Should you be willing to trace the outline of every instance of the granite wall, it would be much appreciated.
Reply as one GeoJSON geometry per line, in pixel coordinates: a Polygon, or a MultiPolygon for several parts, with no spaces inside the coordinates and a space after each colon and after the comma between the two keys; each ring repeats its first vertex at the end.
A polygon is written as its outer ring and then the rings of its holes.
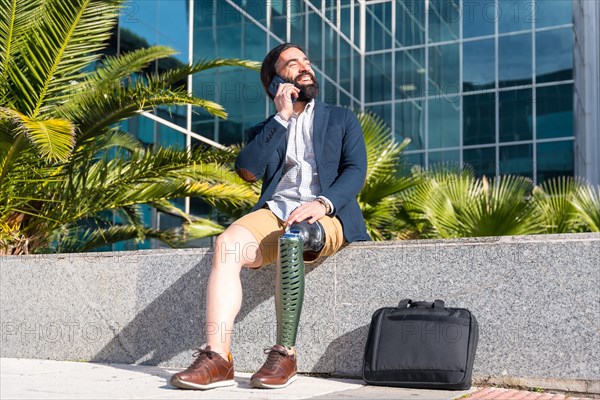
{"type": "MultiPolygon", "coordinates": [[[[444,299],[448,306],[469,308],[480,321],[480,339],[474,370],[475,379],[541,387],[600,393],[600,234],[575,234],[513,237],[498,237],[436,241],[405,241],[352,244],[334,256],[307,268],[305,300],[297,346],[300,371],[360,377],[363,351],[371,315],[379,307],[396,305],[401,298],[423,300],[444,299]]],[[[211,255],[210,249],[185,249],[129,252],[0,257],[0,356],[10,357],[184,366],[190,364],[192,349],[204,342],[203,302],[211,255]]],[[[255,371],[264,361],[263,349],[275,341],[274,286],[275,268],[271,266],[261,270],[242,270],[244,301],[233,333],[214,326],[224,335],[233,335],[234,360],[238,371],[255,371]]]]}

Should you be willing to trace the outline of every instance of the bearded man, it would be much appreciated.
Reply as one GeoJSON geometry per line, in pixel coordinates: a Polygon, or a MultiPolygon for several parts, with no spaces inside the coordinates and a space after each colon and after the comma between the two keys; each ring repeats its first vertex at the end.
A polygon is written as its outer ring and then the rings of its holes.
{"type": "Polygon", "coordinates": [[[277,113],[249,130],[248,141],[236,160],[236,171],[247,182],[262,180],[261,196],[251,212],[233,223],[217,238],[206,296],[206,345],[194,353],[196,358],[189,368],[172,376],[171,385],[188,389],[208,389],[235,384],[233,358],[230,352],[231,334],[234,322],[242,304],[242,291],[240,274],[242,267],[259,268],[277,261],[277,277],[275,297],[277,320],[277,344],[265,350],[267,361],[251,378],[252,386],[262,388],[283,388],[296,379],[297,359],[294,347],[304,292],[304,263],[336,253],[345,243],[370,240],[356,197],[363,187],[367,166],[366,153],[362,130],[352,110],[316,101],[320,86],[303,48],[286,42],[271,50],[263,61],[260,76],[267,94],[274,103],[277,113]],[[299,258],[296,245],[298,236],[302,238],[299,258]]]}

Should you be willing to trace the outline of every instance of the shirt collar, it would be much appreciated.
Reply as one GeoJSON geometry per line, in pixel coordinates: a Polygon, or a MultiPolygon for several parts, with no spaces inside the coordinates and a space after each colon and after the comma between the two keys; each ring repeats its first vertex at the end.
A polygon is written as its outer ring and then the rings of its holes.
{"type": "MultiPolygon", "coordinates": [[[[304,111],[302,112],[307,114],[305,115],[310,116],[312,113],[314,109],[315,101],[315,99],[311,99],[306,105],[304,111]]],[[[294,112],[292,116],[292,117],[296,118],[300,116],[302,113],[298,114],[294,112]]]]}

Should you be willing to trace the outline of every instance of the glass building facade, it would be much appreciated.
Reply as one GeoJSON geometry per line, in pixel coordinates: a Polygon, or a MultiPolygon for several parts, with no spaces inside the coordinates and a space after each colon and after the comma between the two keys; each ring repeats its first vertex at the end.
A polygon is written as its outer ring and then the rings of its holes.
{"type": "MultiPolygon", "coordinates": [[[[121,52],[148,45],[168,45],[180,52],[169,63],[186,63],[218,57],[261,60],[272,47],[284,42],[297,43],[305,48],[319,79],[322,101],[374,112],[385,120],[399,140],[406,137],[412,139],[406,153],[410,162],[428,167],[438,163],[470,164],[477,175],[517,174],[527,176],[539,183],[551,177],[575,174],[574,89],[574,49],[576,44],[573,19],[574,0],[148,0],[127,2],[119,21],[119,30],[114,48],[121,52]]],[[[203,112],[183,107],[174,112],[155,113],[159,120],[140,117],[129,122],[128,128],[146,142],[170,146],[194,145],[204,138],[224,144],[242,143],[245,139],[245,131],[275,111],[264,93],[257,72],[231,67],[205,71],[190,78],[187,85],[194,94],[221,103],[230,115],[225,121],[203,112]]],[[[197,213],[203,206],[192,201],[181,205],[197,213]]],[[[170,222],[154,220],[161,226],[170,222]]]]}

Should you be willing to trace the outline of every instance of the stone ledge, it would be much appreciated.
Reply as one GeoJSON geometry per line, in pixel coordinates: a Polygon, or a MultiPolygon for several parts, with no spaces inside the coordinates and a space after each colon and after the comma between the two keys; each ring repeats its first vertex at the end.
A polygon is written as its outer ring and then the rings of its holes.
{"type": "MultiPolygon", "coordinates": [[[[336,255],[307,268],[305,301],[298,341],[300,371],[360,377],[363,350],[371,315],[377,308],[396,305],[401,297],[423,300],[444,299],[448,306],[467,307],[478,317],[481,331],[474,373],[475,379],[509,379],[557,382],[590,382],[585,389],[597,394],[600,377],[600,292],[600,234],[572,234],[460,239],[357,243],[348,246],[336,255]]],[[[190,363],[192,349],[203,342],[203,302],[211,255],[210,249],[149,250],[148,251],[0,257],[0,356],[147,364],[182,367],[190,363]]],[[[243,270],[244,300],[233,335],[233,349],[237,371],[253,371],[263,363],[262,348],[272,345],[276,334],[273,296],[275,269],[270,266],[259,271],[243,270]]]]}

